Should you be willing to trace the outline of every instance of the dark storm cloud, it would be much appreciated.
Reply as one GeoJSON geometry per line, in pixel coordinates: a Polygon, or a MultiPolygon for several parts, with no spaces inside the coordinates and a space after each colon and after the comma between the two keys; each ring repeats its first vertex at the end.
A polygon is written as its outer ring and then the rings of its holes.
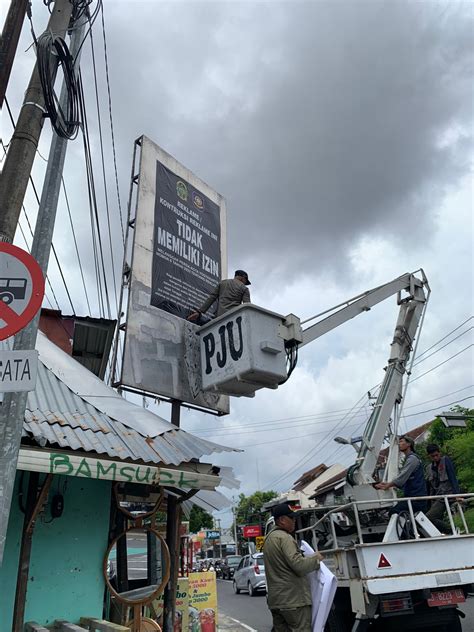
{"type": "Polygon", "coordinates": [[[132,139],[144,132],[226,196],[229,212],[229,255],[285,268],[314,262],[332,267],[361,234],[387,233],[403,243],[427,234],[443,196],[468,169],[472,108],[472,26],[465,5],[393,2],[311,3],[134,3],[133,13],[125,4],[106,5],[116,119],[121,140],[122,174],[127,178],[132,139]]]}

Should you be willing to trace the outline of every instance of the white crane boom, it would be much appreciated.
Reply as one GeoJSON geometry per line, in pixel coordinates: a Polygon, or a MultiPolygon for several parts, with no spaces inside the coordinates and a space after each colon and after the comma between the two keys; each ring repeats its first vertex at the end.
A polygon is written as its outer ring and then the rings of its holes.
{"type": "Polygon", "coordinates": [[[414,338],[430,291],[425,273],[421,270],[414,273],[407,273],[383,285],[368,291],[349,300],[336,312],[302,331],[302,340],[300,346],[312,341],[333,329],[393,295],[398,294],[399,313],[385,376],[376,402],[363,434],[357,462],[348,472],[348,481],[353,485],[362,485],[372,483],[377,460],[393,414],[394,407],[402,401],[403,378],[413,345],[414,338]],[[404,297],[400,294],[404,291],[409,293],[404,297]],[[415,276],[419,271],[421,278],[415,276]]]}
{"type": "Polygon", "coordinates": [[[302,341],[299,345],[300,347],[311,342],[347,321],[370,309],[377,304],[392,296],[405,290],[410,294],[404,299],[399,298],[399,302],[409,300],[415,296],[415,288],[420,287],[427,286],[427,280],[424,274],[423,269],[414,273],[407,273],[387,283],[370,290],[351,299],[342,304],[342,308],[316,323],[303,330],[302,335],[302,341]],[[417,272],[421,273],[421,280],[415,276],[417,272]]]}

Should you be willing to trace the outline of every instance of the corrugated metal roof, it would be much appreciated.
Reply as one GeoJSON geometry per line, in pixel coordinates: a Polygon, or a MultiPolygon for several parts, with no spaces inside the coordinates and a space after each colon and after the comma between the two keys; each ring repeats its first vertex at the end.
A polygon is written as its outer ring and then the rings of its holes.
{"type": "Polygon", "coordinates": [[[122,398],[69,356],[60,350],[39,332],[37,347],[40,353],[36,391],[29,392],[23,436],[33,438],[41,447],[49,444],[71,449],[104,454],[116,458],[175,465],[193,460],[214,452],[233,451],[233,449],[207,441],[178,428],[148,410],[143,409],[122,398]],[[54,373],[51,362],[58,358],[60,353],[60,361],[54,373]],[[59,378],[64,375],[69,384],[59,378]],[[75,374],[78,385],[72,383],[75,374]],[[110,411],[116,412],[116,417],[111,415],[110,411]],[[78,394],[85,389],[86,395],[78,394]],[[90,378],[99,382],[91,382],[90,378]],[[92,389],[93,393],[86,393],[92,389]]]}

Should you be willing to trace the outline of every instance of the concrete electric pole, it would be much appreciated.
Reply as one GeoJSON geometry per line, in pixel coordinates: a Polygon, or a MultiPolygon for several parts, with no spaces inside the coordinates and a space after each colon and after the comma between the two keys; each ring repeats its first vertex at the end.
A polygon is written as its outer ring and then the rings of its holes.
{"type": "MultiPolygon", "coordinates": [[[[10,508],[27,399],[27,392],[6,393],[0,411],[0,565],[3,559],[10,508]]],[[[49,259],[67,143],[67,139],[60,137],[54,133],[51,145],[32,246],[31,254],[37,261],[46,277],[49,259]]],[[[36,341],[40,313],[30,323],[15,336],[14,349],[34,349],[36,341]]],[[[68,0],[58,0],[53,13],[62,17],[61,27],[65,34],[69,22],[72,6],[68,0]]],[[[32,156],[24,157],[23,167],[33,161],[37,139],[35,143],[28,139],[24,144],[23,132],[17,127],[15,134],[26,153],[32,152],[32,156]]],[[[72,31],[71,42],[71,54],[74,58],[78,51],[83,37],[85,20],[83,25],[72,31]]],[[[3,225],[6,231],[3,235],[12,240],[15,232],[10,229],[13,215],[3,225]]],[[[67,89],[64,82],[60,98],[60,107],[66,111],[67,89]]],[[[13,175],[5,172],[6,164],[1,178],[14,179],[13,175]]],[[[17,188],[16,199],[21,199],[20,207],[24,196],[17,188]]],[[[1,188],[3,194],[13,187],[8,184],[1,188]]],[[[10,205],[0,207],[5,208],[10,214],[10,205]]],[[[32,75],[37,75],[36,67],[32,75]]],[[[25,170],[27,180],[30,175],[25,170]]],[[[41,123],[37,132],[41,132],[41,123]]]]}
{"type": "MultiPolygon", "coordinates": [[[[20,213],[32,168],[44,120],[45,106],[37,64],[36,63],[26,92],[24,101],[8,151],[0,178],[0,241],[12,242],[15,234],[20,213]]],[[[67,31],[73,7],[69,0],[56,0],[48,25],[46,30],[64,37],[67,31]]]]}
{"type": "Polygon", "coordinates": [[[0,42],[0,108],[3,107],[6,91],[16,51],[29,0],[11,0],[10,6],[5,21],[0,42]]]}

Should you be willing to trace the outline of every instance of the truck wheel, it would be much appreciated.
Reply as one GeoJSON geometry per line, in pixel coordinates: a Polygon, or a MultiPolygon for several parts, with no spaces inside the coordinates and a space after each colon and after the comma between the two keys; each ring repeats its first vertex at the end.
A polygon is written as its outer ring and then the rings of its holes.
{"type": "Polygon", "coordinates": [[[327,622],[324,629],[324,632],[347,632],[352,629],[352,624],[348,620],[346,612],[337,610],[335,609],[331,609],[327,622]]]}
{"type": "Polygon", "coordinates": [[[444,632],[462,632],[462,625],[459,617],[455,611],[453,614],[454,615],[452,621],[444,626],[443,631],[444,632]]]}

